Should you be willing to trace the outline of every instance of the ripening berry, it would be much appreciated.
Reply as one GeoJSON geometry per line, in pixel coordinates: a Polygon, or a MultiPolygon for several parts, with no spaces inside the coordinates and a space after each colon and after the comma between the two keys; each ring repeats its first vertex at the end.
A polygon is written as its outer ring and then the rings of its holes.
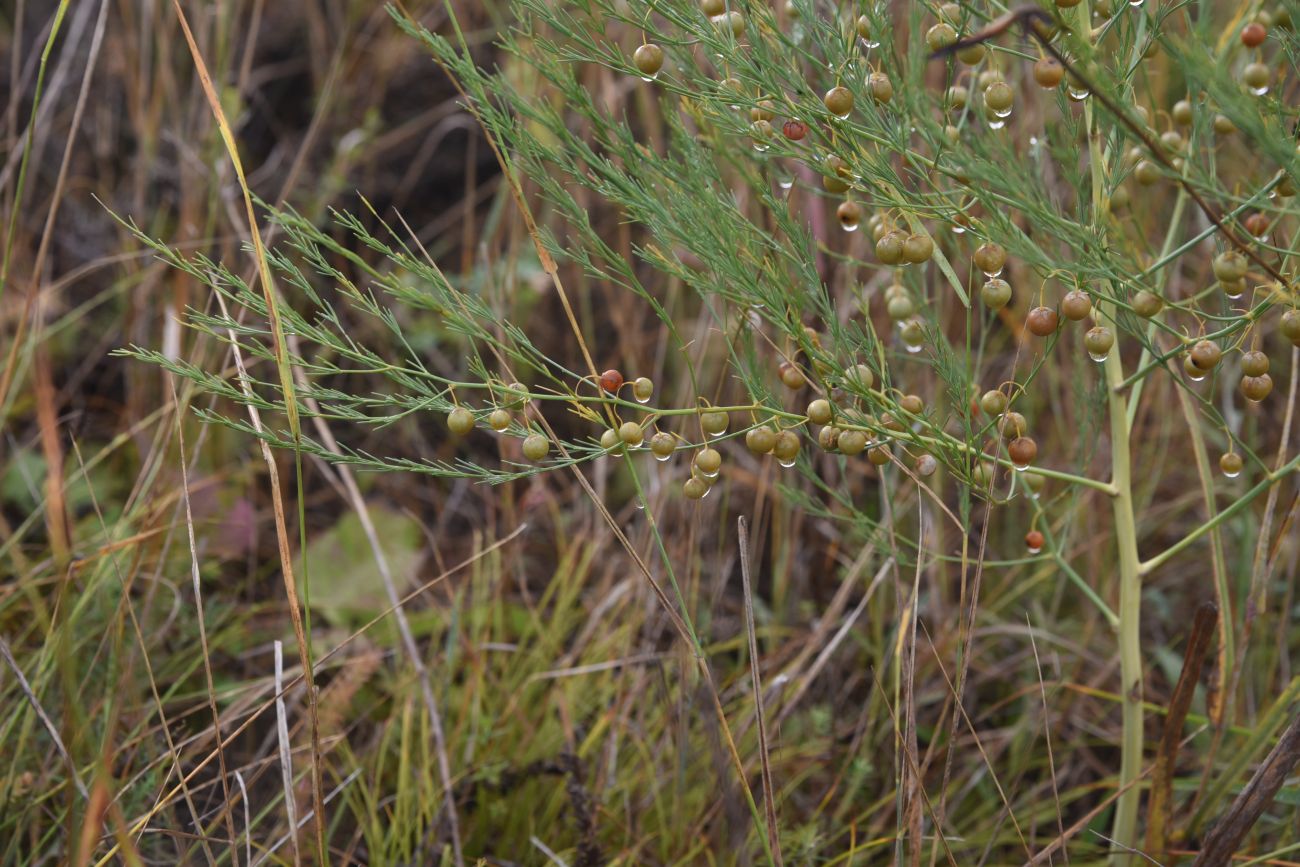
{"type": "Polygon", "coordinates": [[[1003,392],[999,390],[989,390],[984,393],[980,399],[980,407],[985,413],[991,417],[995,417],[999,416],[1006,411],[1009,401],[1008,396],[1003,392]]]}
{"type": "Polygon", "coordinates": [[[643,442],[644,436],[644,432],[642,426],[635,422],[629,421],[623,423],[618,430],[619,439],[629,447],[637,447],[643,442]]]}
{"type": "Polygon", "coordinates": [[[973,262],[982,272],[991,277],[995,277],[1000,274],[1005,265],[1007,257],[1006,251],[999,245],[992,242],[986,242],[977,248],[973,256],[973,262]]]}
{"type": "Polygon", "coordinates": [[[848,164],[839,156],[832,154],[827,156],[824,162],[824,167],[830,173],[822,175],[822,185],[827,192],[836,193],[843,193],[849,189],[849,185],[845,180],[850,174],[848,164]]]}
{"type": "Polygon", "coordinates": [[[1270,364],[1268,356],[1264,352],[1257,350],[1252,350],[1242,354],[1241,369],[1244,376],[1261,376],[1269,372],[1270,364]]]}
{"type": "Polygon", "coordinates": [[[904,411],[912,415],[920,415],[924,409],[924,401],[919,395],[911,394],[904,394],[898,401],[899,407],[904,411]]]}
{"type": "Polygon", "coordinates": [[[1033,66],[1032,74],[1037,84],[1046,89],[1053,89],[1059,86],[1065,75],[1064,67],[1054,57],[1042,57],[1033,66]]]}
{"type": "Polygon", "coordinates": [[[617,430],[613,429],[606,429],[602,434],[600,440],[601,447],[606,450],[611,450],[620,447],[622,443],[617,430]]]}
{"type": "Polygon", "coordinates": [[[888,447],[883,445],[879,445],[871,448],[867,452],[868,460],[873,464],[877,466],[883,466],[891,461],[891,453],[888,447]]]}
{"type": "Polygon", "coordinates": [[[1058,326],[1058,317],[1055,311],[1048,307],[1040,306],[1029,311],[1026,317],[1026,328],[1033,334],[1040,337],[1046,337],[1055,332],[1058,326]]]}
{"type": "Polygon", "coordinates": [[[907,237],[903,246],[903,255],[905,260],[910,263],[917,264],[922,263],[930,259],[933,254],[934,243],[929,236],[919,233],[914,233],[907,237]]]}
{"type": "Polygon", "coordinates": [[[852,92],[842,86],[836,86],[827,91],[823,98],[823,102],[828,111],[837,117],[845,118],[851,113],[854,103],[852,92]]]}
{"type": "Polygon", "coordinates": [[[1004,438],[1013,439],[1022,437],[1027,429],[1027,422],[1023,415],[1015,411],[1008,411],[1002,415],[999,421],[999,432],[1004,438]]]}
{"type": "Polygon", "coordinates": [[[1023,469],[1033,462],[1037,455],[1037,444],[1032,438],[1021,436],[1011,441],[1008,445],[1008,454],[1014,466],[1019,469],[1023,469]]]}
{"type": "Polygon", "coordinates": [[[859,430],[846,430],[839,433],[837,447],[842,454],[849,456],[855,456],[862,453],[866,447],[867,437],[865,433],[859,430]]]}
{"type": "Polygon", "coordinates": [[[1158,314],[1163,307],[1163,300],[1157,295],[1146,290],[1141,290],[1133,297],[1132,304],[1135,314],[1144,318],[1150,318],[1158,314]]]}
{"type": "Polygon", "coordinates": [[[697,453],[694,460],[695,465],[707,476],[715,476],[720,469],[722,461],[722,456],[716,449],[710,448],[704,448],[697,453]]]}
{"type": "Polygon", "coordinates": [[[862,207],[855,202],[850,200],[841,203],[837,209],[837,217],[843,228],[850,231],[854,230],[859,226],[862,216],[862,207]]]}
{"type": "Polygon", "coordinates": [[[1283,335],[1295,346],[1300,346],[1300,310],[1291,307],[1282,313],[1279,323],[1279,329],[1283,335]]]}
{"type": "Polygon", "coordinates": [[[1200,339],[1190,350],[1189,357],[1193,364],[1201,371],[1208,371],[1213,369],[1220,361],[1222,353],[1218,345],[1207,339],[1200,339]]]}
{"type": "Polygon", "coordinates": [[[927,453],[923,453],[917,457],[915,464],[916,473],[920,476],[924,477],[928,477],[934,474],[938,466],[937,460],[931,455],[927,453]]]}
{"type": "Polygon", "coordinates": [[[805,383],[805,379],[803,375],[796,366],[788,362],[782,362],[779,368],[779,376],[783,384],[788,388],[796,390],[802,387],[805,383]]]}
{"type": "Polygon", "coordinates": [[[489,416],[488,422],[490,427],[494,430],[500,432],[505,430],[511,425],[511,416],[509,412],[503,409],[495,409],[489,416]]]}
{"type": "Polygon", "coordinates": [[[874,384],[874,374],[869,366],[860,363],[845,369],[845,383],[860,391],[864,392],[872,388],[874,384]]]}
{"type": "Polygon", "coordinates": [[[649,445],[650,449],[655,456],[662,459],[666,458],[672,455],[676,448],[676,442],[673,436],[666,432],[660,431],[653,435],[650,440],[649,445]]]}
{"type": "Polygon", "coordinates": [[[726,0],[700,0],[700,7],[702,12],[707,16],[711,18],[723,14],[726,10],[726,0]]]}
{"type": "Polygon", "coordinates": [[[1012,290],[1008,282],[1000,278],[994,277],[985,282],[981,288],[980,295],[982,302],[993,310],[1003,309],[1009,302],[1012,295],[1012,290]]]}
{"type": "Polygon", "coordinates": [[[639,402],[644,403],[650,400],[654,390],[654,384],[652,380],[646,377],[638,377],[633,384],[633,394],[635,399],[639,402]]]}
{"type": "Polygon", "coordinates": [[[855,29],[858,37],[866,41],[872,41],[871,22],[869,18],[865,15],[860,15],[856,20],[855,25],[855,29]]]}
{"type": "Polygon", "coordinates": [[[958,60],[967,65],[972,66],[979,64],[986,55],[986,50],[985,45],[981,42],[976,42],[957,49],[956,54],[958,60]]]}
{"type": "Polygon", "coordinates": [[[803,139],[806,135],[808,131],[807,125],[802,121],[795,119],[790,119],[785,121],[782,127],[783,134],[789,141],[798,141],[803,139]]]}
{"type": "Polygon", "coordinates": [[[475,428],[475,417],[469,410],[463,407],[456,407],[448,414],[447,425],[451,432],[458,436],[464,436],[475,428]]]}
{"type": "Polygon", "coordinates": [[[1223,453],[1219,461],[1220,468],[1224,475],[1230,478],[1234,478],[1241,473],[1244,463],[1240,455],[1234,452],[1223,453]]]}
{"type": "Polygon", "coordinates": [[[792,463],[798,455],[800,448],[800,441],[798,435],[790,430],[783,430],[778,434],[772,450],[773,455],[780,461],[784,463],[792,463]]]}
{"type": "Polygon", "coordinates": [[[1257,402],[1264,400],[1272,391],[1273,383],[1268,373],[1258,376],[1244,376],[1241,381],[1240,386],[1243,395],[1250,400],[1257,402]]]}
{"type": "Polygon", "coordinates": [[[904,261],[907,236],[899,230],[892,230],[885,233],[875,244],[875,252],[878,259],[885,265],[897,265],[904,261]]]}
{"type": "Polygon", "coordinates": [[[1190,101],[1184,99],[1176,102],[1171,111],[1171,115],[1175,123],[1184,127],[1192,125],[1194,118],[1194,113],[1190,101]]]}
{"type": "Polygon", "coordinates": [[[1063,297],[1061,304],[1061,313],[1068,319],[1072,321],[1080,321],[1087,318],[1092,313],[1092,303],[1086,292],[1074,288],[1063,297]]]}
{"type": "Polygon", "coordinates": [[[1236,127],[1229,117],[1222,114],[1216,114],[1213,120],[1212,125],[1215,132],[1220,135],[1229,135],[1236,131],[1236,127]]]}
{"type": "Polygon", "coordinates": [[[1257,22],[1251,22],[1244,27],[1240,35],[1241,42],[1248,48],[1255,48],[1261,45],[1267,39],[1267,30],[1263,25],[1257,22]]]}
{"type": "Polygon", "coordinates": [[[723,412],[706,412],[700,415],[701,426],[705,433],[712,436],[720,435],[726,431],[729,419],[727,413],[723,412]]]}
{"type": "Polygon", "coordinates": [[[749,430],[746,434],[745,440],[747,448],[756,455],[769,454],[773,449],[777,440],[777,432],[770,427],[760,426],[749,430]]]}
{"type": "Polygon", "coordinates": [[[663,66],[664,60],[664,53],[661,47],[651,42],[638,47],[634,53],[633,60],[636,67],[644,77],[653,78],[658,75],[663,66]]]}
{"type": "Polygon", "coordinates": [[[824,399],[816,399],[809,404],[806,411],[806,415],[812,423],[822,425],[829,424],[833,416],[833,411],[830,402],[824,399]]]}
{"type": "Polygon", "coordinates": [[[1095,361],[1104,361],[1116,341],[1113,333],[1107,326],[1095,326],[1086,333],[1084,339],[1085,348],[1091,358],[1095,361]]]}
{"type": "Polygon", "coordinates": [[[818,441],[820,446],[824,451],[831,452],[836,450],[841,430],[831,424],[821,428],[818,434],[818,441]]]}
{"type": "Polygon", "coordinates": [[[602,391],[612,394],[617,392],[622,386],[624,382],[622,374],[617,369],[609,369],[602,373],[599,378],[599,385],[602,391]]]}
{"type": "Polygon", "coordinates": [[[774,119],[775,115],[775,105],[769,100],[760,100],[750,111],[751,121],[770,121],[774,119]]]}
{"type": "Polygon", "coordinates": [[[873,99],[879,103],[890,103],[894,94],[894,88],[888,75],[882,72],[872,72],[867,79],[867,88],[873,99]]]}
{"type": "Polygon", "coordinates": [[[706,481],[695,477],[688,478],[683,486],[683,493],[688,499],[695,500],[701,500],[709,493],[709,486],[706,481]]]}
{"type": "Polygon", "coordinates": [[[543,460],[549,452],[549,440],[543,435],[534,433],[526,437],[522,445],[522,451],[525,457],[534,462],[543,460]]]}
{"type": "Polygon", "coordinates": [[[1040,551],[1045,543],[1044,535],[1040,531],[1034,530],[1027,532],[1024,538],[1027,551],[1031,554],[1035,554],[1040,551]]]}
{"type": "Polygon", "coordinates": [[[1248,233],[1253,237],[1258,238],[1262,238],[1267,235],[1269,224],[1269,219],[1267,215],[1261,212],[1255,212],[1248,216],[1243,224],[1248,233]]]}

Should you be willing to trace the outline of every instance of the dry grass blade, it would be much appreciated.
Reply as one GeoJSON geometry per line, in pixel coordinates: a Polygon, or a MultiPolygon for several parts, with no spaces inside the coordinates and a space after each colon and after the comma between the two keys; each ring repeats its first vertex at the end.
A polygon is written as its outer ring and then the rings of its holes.
{"type": "Polygon", "coordinates": [[[0,635],[0,655],[13,673],[18,684],[51,740],[56,751],[63,760],[68,769],[73,785],[83,798],[88,800],[90,796],[77,768],[73,762],[64,745],[57,728],[47,714],[33,691],[25,675],[14,658],[10,646],[4,637],[0,635]]]}
{"type": "Polygon", "coordinates": [[[274,671],[276,722],[276,729],[284,802],[285,815],[289,826],[289,836],[295,864],[300,863],[301,857],[298,841],[298,825],[294,791],[294,776],[292,764],[292,751],[287,722],[287,713],[284,698],[285,689],[283,681],[283,656],[282,643],[278,639],[274,644],[274,671]]]}
{"type": "Polygon", "coordinates": [[[749,542],[745,518],[741,515],[737,520],[739,555],[740,559],[746,628],[756,717],[764,801],[764,813],[767,824],[768,840],[773,860],[779,867],[783,862],[781,852],[775,804],[775,794],[770,764],[770,743],[766,727],[754,617],[753,598],[749,559],[749,542]]]}

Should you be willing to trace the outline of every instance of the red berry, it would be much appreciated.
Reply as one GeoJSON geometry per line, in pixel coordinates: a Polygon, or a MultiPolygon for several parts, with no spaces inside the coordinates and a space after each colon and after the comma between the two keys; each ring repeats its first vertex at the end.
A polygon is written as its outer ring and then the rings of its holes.
{"type": "Polygon", "coordinates": [[[808,131],[808,126],[800,120],[795,119],[791,119],[784,122],[782,130],[786,138],[792,141],[798,141],[804,138],[808,131]]]}
{"type": "Polygon", "coordinates": [[[612,394],[617,392],[624,382],[622,374],[618,370],[610,369],[602,373],[599,379],[600,388],[604,391],[612,394]]]}
{"type": "Polygon", "coordinates": [[[1240,36],[1242,42],[1246,47],[1253,48],[1257,47],[1263,43],[1267,37],[1267,31],[1264,26],[1257,22],[1252,22],[1243,29],[1240,36]]]}
{"type": "Polygon", "coordinates": [[[1026,319],[1026,327],[1033,334],[1040,337],[1047,337],[1056,331],[1058,324],[1058,317],[1056,312],[1049,308],[1040,306],[1028,312],[1026,319]]]}
{"type": "Polygon", "coordinates": [[[1025,534],[1025,540],[1026,548],[1032,553],[1036,553],[1041,550],[1045,542],[1044,536],[1040,531],[1032,530],[1025,534]]]}

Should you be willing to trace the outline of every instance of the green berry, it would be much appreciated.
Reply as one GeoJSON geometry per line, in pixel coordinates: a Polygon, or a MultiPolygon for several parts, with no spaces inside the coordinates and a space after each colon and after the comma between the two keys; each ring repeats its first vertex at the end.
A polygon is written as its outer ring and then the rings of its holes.
{"type": "Polygon", "coordinates": [[[1003,392],[998,390],[991,390],[984,393],[980,400],[980,405],[982,410],[991,417],[996,417],[1005,412],[1008,406],[1009,402],[1008,396],[1003,392]]]}
{"type": "Polygon", "coordinates": [[[633,384],[633,395],[636,400],[643,403],[649,400],[653,394],[654,390],[654,385],[653,381],[646,377],[638,377],[633,384]]]}
{"type": "Polygon", "coordinates": [[[1242,354],[1241,365],[1242,373],[1247,376],[1261,376],[1268,373],[1270,366],[1269,358],[1266,354],[1258,350],[1252,350],[1242,354]]]}
{"type": "Polygon", "coordinates": [[[1210,371],[1221,361],[1222,353],[1218,345],[1207,339],[1201,339],[1193,346],[1189,354],[1190,361],[1201,371],[1210,371]]]}
{"type": "Polygon", "coordinates": [[[833,416],[833,411],[830,402],[824,399],[816,399],[808,405],[806,413],[808,418],[812,423],[822,425],[829,424],[833,416]]]}
{"type": "Polygon", "coordinates": [[[859,363],[845,370],[845,383],[855,389],[864,392],[870,390],[874,384],[874,373],[868,365],[859,363]]]}
{"type": "Polygon", "coordinates": [[[726,431],[729,419],[727,414],[723,412],[704,412],[700,418],[701,426],[705,433],[714,436],[720,435],[726,431]]]}
{"type": "Polygon", "coordinates": [[[857,430],[844,430],[839,435],[837,445],[840,452],[848,456],[854,456],[859,454],[865,449],[867,442],[867,437],[864,432],[857,430]]]}
{"type": "Polygon", "coordinates": [[[710,476],[716,475],[721,466],[722,460],[722,456],[716,449],[710,448],[704,448],[696,454],[694,461],[695,465],[705,474],[710,476]]]}
{"type": "Polygon", "coordinates": [[[691,477],[683,484],[683,492],[688,499],[697,500],[703,499],[709,493],[709,485],[703,480],[695,477],[691,477]]]}
{"type": "Polygon", "coordinates": [[[500,432],[505,430],[511,425],[511,414],[507,411],[503,409],[495,409],[489,416],[488,422],[490,427],[494,430],[500,432]]]}
{"type": "Polygon", "coordinates": [[[1008,304],[1012,295],[1012,290],[1008,282],[1000,278],[994,277],[985,282],[981,288],[980,295],[982,302],[992,310],[1000,310],[1008,304]]]}
{"type": "Polygon", "coordinates": [[[543,460],[549,452],[549,440],[543,435],[534,433],[526,437],[522,445],[522,449],[524,456],[530,460],[535,462],[543,460]]]}
{"type": "Polygon", "coordinates": [[[665,458],[673,454],[676,448],[676,442],[673,436],[666,432],[661,431],[656,433],[651,437],[649,445],[652,453],[661,458],[665,458]]]}
{"type": "Polygon", "coordinates": [[[1283,311],[1279,323],[1279,330],[1293,345],[1300,346],[1300,310],[1294,308],[1283,311]]]}
{"type": "Polygon", "coordinates": [[[619,447],[622,443],[617,430],[613,429],[606,429],[602,434],[600,440],[601,447],[606,450],[611,450],[619,447]]]}
{"type": "Polygon", "coordinates": [[[779,460],[787,462],[792,461],[797,457],[801,444],[797,434],[789,430],[783,430],[778,434],[772,452],[779,460]]]}
{"type": "Polygon", "coordinates": [[[1092,311],[1092,304],[1088,295],[1081,290],[1076,289],[1067,293],[1061,301],[1061,312],[1068,319],[1072,321],[1080,321],[1088,317],[1092,311]]]}
{"type": "Polygon", "coordinates": [[[933,254],[934,247],[933,242],[929,236],[921,233],[913,233],[904,241],[903,250],[904,259],[909,263],[918,264],[929,260],[933,254]]]}
{"type": "Polygon", "coordinates": [[[761,455],[771,453],[777,441],[777,432],[771,428],[766,426],[754,427],[746,433],[745,439],[747,448],[754,454],[761,455]]]}
{"type": "Polygon", "coordinates": [[[623,423],[618,430],[618,435],[622,442],[629,447],[637,447],[643,442],[644,436],[644,432],[642,426],[635,422],[629,421],[623,423]]]}
{"type": "Polygon", "coordinates": [[[1243,468],[1244,462],[1240,455],[1234,452],[1228,452],[1221,456],[1219,463],[1222,472],[1230,478],[1239,475],[1243,468]]]}
{"type": "Polygon", "coordinates": [[[1135,313],[1142,318],[1150,318],[1158,314],[1163,307],[1163,301],[1158,295],[1143,289],[1135,295],[1132,301],[1132,305],[1135,313]]]}
{"type": "Polygon", "coordinates": [[[633,59],[635,67],[646,77],[653,78],[659,73],[663,66],[664,60],[664,51],[657,45],[647,43],[638,47],[634,53],[633,59]]]}
{"type": "Polygon", "coordinates": [[[463,407],[456,407],[449,414],[447,418],[447,425],[453,434],[460,436],[464,436],[473,430],[475,426],[475,417],[469,410],[463,407]]]}

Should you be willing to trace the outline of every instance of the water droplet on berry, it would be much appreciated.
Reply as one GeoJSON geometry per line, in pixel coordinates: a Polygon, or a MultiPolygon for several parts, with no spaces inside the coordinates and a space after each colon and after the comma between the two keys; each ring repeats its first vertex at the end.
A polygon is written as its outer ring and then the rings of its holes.
{"type": "Polygon", "coordinates": [[[1090,90],[1084,87],[1067,86],[1067,92],[1072,101],[1080,102],[1086,99],[1090,96],[1090,90]]]}
{"type": "Polygon", "coordinates": [[[1101,363],[1105,361],[1109,353],[1100,353],[1089,351],[1089,356],[1094,362],[1101,363]]]}
{"type": "Polygon", "coordinates": [[[1041,552],[1041,547],[1026,546],[1028,547],[1026,549],[1028,554],[1032,555],[1036,555],[1041,552]]]}
{"type": "Polygon", "coordinates": [[[793,467],[796,463],[798,459],[792,458],[788,459],[777,459],[780,466],[787,468],[793,467]]]}
{"type": "Polygon", "coordinates": [[[1240,470],[1235,471],[1224,471],[1224,475],[1228,478],[1237,478],[1240,474],[1240,470]]]}

